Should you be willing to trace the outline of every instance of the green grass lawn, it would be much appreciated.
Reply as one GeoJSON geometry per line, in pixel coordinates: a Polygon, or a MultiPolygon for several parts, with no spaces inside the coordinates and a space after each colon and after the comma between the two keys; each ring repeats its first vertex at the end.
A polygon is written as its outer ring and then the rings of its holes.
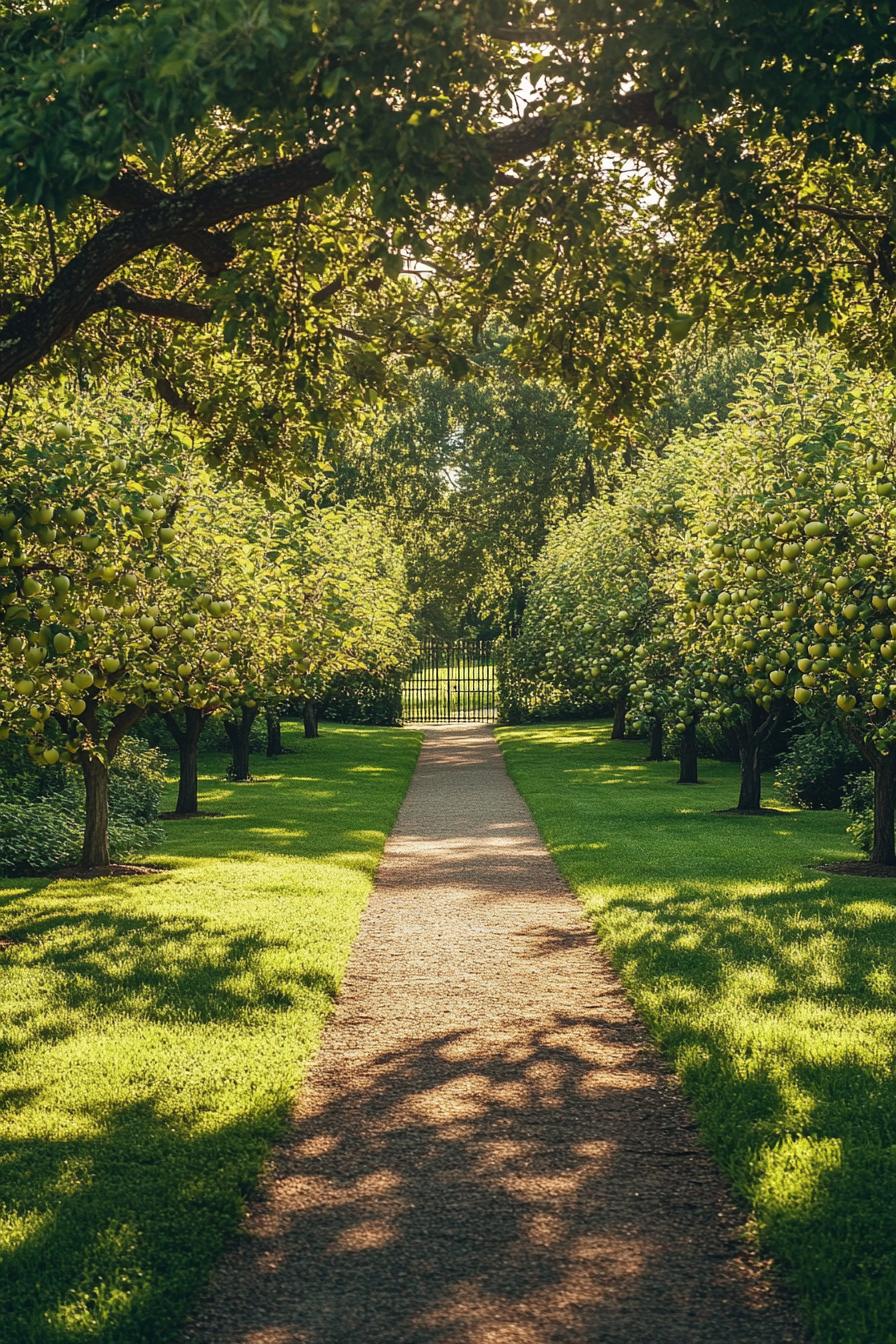
{"type": "Polygon", "coordinates": [[[306,742],[291,728],[283,736],[292,753],[272,762],[255,757],[253,784],[224,784],[225,757],[204,758],[201,803],[221,816],[168,824],[159,875],[92,881],[0,881],[0,934],[20,940],[0,954],[3,1065],[0,1155],[0,1338],[5,1344],[168,1341],[239,1217],[242,1202],[284,1120],[339,983],[378,860],[416,759],[419,735],[388,729],[339,728],[326,724],[317,741],[306,742]]]}
{"type": "Polygon", "coordinates": [[[509,766],[566,878],[580,895],[633,1000],[681,1077],[709,1146],[751,1209],[754,1234],[796,1290],[817,1339],[825,1344],[893,1344],[896,1329],[896,892],[891,881],[828,876],[812,869],[812,861],[854,857],[842,814],[801,812],[743,818],[713,814],[736,801],[736,768],[703,762],[704,785],[678,786],[674,763],[644,764],[644,743],[610,743],[607,724],[505,728],[498,733],[509,766]]]}

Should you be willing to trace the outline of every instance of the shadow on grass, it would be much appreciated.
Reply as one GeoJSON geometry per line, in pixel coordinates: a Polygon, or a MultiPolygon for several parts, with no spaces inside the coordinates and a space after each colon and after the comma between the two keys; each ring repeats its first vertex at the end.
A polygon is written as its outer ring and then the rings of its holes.
{"type": "Polygon", "coordinates": [[[356,1067],[317,1080],[304,1112],[276,1161],[272,1194],[249,1237],[226,1257],[198,1310],[189,1337],[203,1344],[268,1339],[326,1344],[405,1344],[495,1338],[713,1344],[723,1339],[781,1344],[797,1337],[739,1259],[735,1229],[721,1215],[713,1172],[677,1102],[670,1100],[643,1056],[638,1026],[604,1005],[588,1015],[558,1013],[538,1022],[508,1023],[487,1051],[479,1028],[426,1035],[405,1047],[366,1054],[356,1067]]]}
{"type": "Polygon", "coordinates": [[[885,884],[809,871],[810,862],[849,853],[844,820],[839,814],[790,812],[786,828],[779,817],[723,818],[710,813],[736,796],[737,769],[720,763],[700,763],[707,786],[683,813],[668,764],[634,764],[634,778],[617,767],[637,746],[607,742],[605,727],[547,728],[505,735],[508,762],[565,874],[580,894],[629,991],[682,1078],[713,1151],[756,1213],[760,1237],[797,1287],[819,1340],[831,1344],[874,1344],[896,1338],[896,1125],[896,891],[885,884]]]}
{"type": "Polygon", "coordinates": [[[0,1339],[11,1344],[75,1344],[87,1338],[109,1344],[160,1344],[175,1337],[177,1320],[232,1230],[273,1136],[280,1133],[294,1088],[334,994],[363,896],[413,761],[410,736],[361,732],[324,738],[305,756],[274,763],[279,776],[238,789],[215,778],[224,757],[204,758],[201,791],[226,799],[226,815],[172,826],[162,847],[163,874],[54,884],[38,879],[0,884],[0,928],[17,940],[0,954],[5,999],[1,1058],[6,1073],[0,1153],[0,1339]],[[352,770],[368,761],[384,770],[352,770]]]}
{"type": "Polygon", "coordinates": [[[221,926],[208,919],[119,914],[110,910],[73,912],[65,907],[33,915],[14,925],[24,947],[41,945],[40,967],[51,976],[44,1005],[67,1010],[135,1014],[149,1022],[239,1022],[254,1012],[279,1012],[295,1007],[305,992],[335,996],[335,977],[320,970],[288,968],[291,940],[221,926]],[[70,935],[63,941],[54,938],[59,932],[70,935]],[[270,954],[280,952],[273,967],[270,954]]]}
{"type": "MultiPolygon", "coordinates": [[[[103,1115],[89,1136],[66,1139],[47,1137],[5,1145],[0,1153],[0,1178],[6,1191],[28,1191],[20,1239],[0,1258],[0,1302],[4,1303],[4,1340],[17,1344],[102,1338],[105,1344],[130,1344],[172,1340],[185,1301],[213,1264],[258,1173],[270,1143],[283,1131],[286,1105],[243,1116],[205,1134],[189,1133],[150,1101],[115,1108],[103,1115]],[[201,1219],[207,1236],[195,1237],[196,1218],[201,1219]]],[[[16,1200],[7,1196],[6,1215],[16,1212],[16,1200]]]]}

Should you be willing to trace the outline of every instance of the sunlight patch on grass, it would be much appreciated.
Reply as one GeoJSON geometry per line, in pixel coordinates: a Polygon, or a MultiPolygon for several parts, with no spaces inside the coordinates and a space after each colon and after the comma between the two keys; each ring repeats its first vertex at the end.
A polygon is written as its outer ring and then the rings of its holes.
{"type": "Polygon", "coordinates": [[[499,737],[510,769],[564,875],[579,895],[637,1007],[682,1079],[707,1142],[751,1211],[755,1235],[796,1289],[818,1344],[879,1344],[896,1339],[896,1092],[896,952],[896,891],[852,877],[819,873],[811,865],[854,856],[842,814],[789,810],[784,825],[780,816],[714,816],[737,799],[737,768],[718,762],[701,762],[704,785],[689,791],[683,807],[674,762],[644,763],[644,744],[610,742],[608,724],[575,724],[500,729],[499,737]]]}
{"type": "Polygon", "coordinates": [[[225,756],[204,758],[200,801],[225,815],[168,824],[160,860],[171,868],[153,876],[83,881],[0,882],[0,930],[21,941],[2,953],[0,1040],[4,1069],[0,1101],[0,1335],[11,1344],[160,1344],[175,1337],[180,1319],[234,1226],[271,1143],[279,1133],[333,1001],[379,858],[416,760],[420,737],[401,731],[327,726],[320,739],[307,743],[287,727],[288,755],[249,784],[223,785],[225,756]]]}

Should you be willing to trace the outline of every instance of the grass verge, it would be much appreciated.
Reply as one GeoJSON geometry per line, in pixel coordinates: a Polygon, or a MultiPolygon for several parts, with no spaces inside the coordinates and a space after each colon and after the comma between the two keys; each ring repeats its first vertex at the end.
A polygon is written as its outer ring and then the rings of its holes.
{"type": "Polygon", "coordinates": [[[742,818],[715,814],[736,799],[736,769],[721,763],[702,763],[704,785],[678,786],[674,763],[646,764],[644,743],[611,743],[608,725],[566,724],[501,729],[498,733],[511,775],[527,800],[559,867],[580,897],[633,1000],[680,1076],[710,1149],[752,1211],[752,1230],[797,1294],[819,1344],[893,1344],[896,1332],[896,893],[891,882],[820,873],[811,864],[854,858],[841,813],[791,812],[742,818]]]}
{"type": "Polygon", "coordinates": [[[170,1339],[234,1226],[270,1145],[280,1132],[340,980],[379,858],[416,760],[420,737],[400,730],[326,727],[320,739],[306,742],[288,728],[283,737],[294,754],[255,762],[252,784],[224,784],[225,757],[202,760],[201,805],[220,815],[169,825],[165,845],[151,857],[163,873],[92,881],[0,881],[0,1047],[3,1059],[0,1158],[0,1339],[13,1344],[159,1344],[170,1339]]]}

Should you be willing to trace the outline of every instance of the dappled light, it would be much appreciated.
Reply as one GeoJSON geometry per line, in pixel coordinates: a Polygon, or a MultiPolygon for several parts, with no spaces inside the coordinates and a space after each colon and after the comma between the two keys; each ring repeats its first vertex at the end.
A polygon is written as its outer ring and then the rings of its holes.
{"type": "Polygon", "coordinates": [[[168,1338],[239,1216],[240,1204],[285,1116],[338,987],[359,914],[416,755],[414,735],[331,727],[320,740],[278,763],[275,793],[264,784],[222,786],[225,758],[205,757],[200,799],[222,815],[168,825],[158,875],[80,882],[0,882],[0,929],[13,941],[0,952],[5,1000],[0,1051],[4,1072],[0,1185],[0,1291],[10,1323],[3,1341],[168,1338]]]}
{"type": "MultiPolygon", "coordinates": [[[[472,1344],[481,1338],[541,1339],[539,1321],[570,1339],[631,1340],[633,1328],[640,1338],[686,1338],[669,1330],[669,1320],[691,1323],[688,1339],[715,1341],[702,1315],[705,1298],[715,1299],[715,1319],[744,1322],[750,1313],[731,1262],[720,1256],[705,1277],[694,1240],[703,1205],[708,1170],[691,1133],[664,1113],[651,1070],[646,1072],[629,1030],[608,1005],[615,1057],[602,1059],[586,1042],[605,1021],[599,1013],[554,1016],[531,1024],[507,1025],[488,1052],[477,1028],[446,1030],[376,1052],[365,1048],[348,1075],[317,1077],[277,1163],[266,1198],[250,1215],[250,1236],[216,1282],[195,1337],[225,1341],[281,1337],[334,1342],[363,1338],[372,1343],[442,1336],[472,1344]],[[675,1166],[685,1169],[692,1184],[687,1192],[671,1178],[675,1166]],[[233,1329],[233,1277],[240,1302],[239,1326],[233,1329]],[[655,1184],[668,1181],[671,1188],[663,1198],[655,1184]],[[239,1285],[253,1286],[245,1299],[239,1285]]],[[[569,948],[560,943],[549,954],[562,956],[569,948]]]]}
{"type": "Polygon", "coordinates": [[[0,1063],[0,1344],[807,1344],[896,1344],[896,123],[896,5],[888,0],[348,0],[0,0],[0,1063]],[[305,1078],[335,1003],[339,1008],[313,1081],[305,1078]],[[232,1241],[250,1195],[248,1236],[232,1241]]]}
{"type": "Polygon", "coordinates": [[[677,1067],[716,1157],[755,1209],[761,1242],[802,1285],[809,1318],[826,1321],[827,1302],[848,1300],[865,1338],[884,1338],[888,1328],[875,1290],[879,1280],[894,1277],[896,1169],[889,1155],[896,1090],[892,1066],[896,1045],[896,901],[859,880],[820,874],[809,865],[849,854],[844,820],[839,813],[794,812],[786,829],[774,817],[720,818],[711,814],[730,793],[735,768],[712,762],[700,763],[706,784],[686,816],[679,812],[667,762],[638,767],[637,781],[616,769],[617,790],[605,794],[606,768],[644,751],[641,743],[610,743],[608,725],[499,730],[511,772],[522,788],[565,876],[577,887],[637,1006],[677,1067]],[[563,759],[576,769],[576,792],[556,790],[554,782],[563,759]]]}
{"type": "Polygon", "coordinates": [[[186,1333],[193,1344],[247,1344],[256,1340],[301,1340],[311,1344],[397,1344],[397,1340],[544,1344],[545,1339],[717,1344],[721,1334],[742,1344],[797,1341],[799,1332],[740,1238],[739,1213],[730,1205],[673,1082],[656,1056],[509,780],[489,732],[471,725],[430,729],[414,780],[389,843],[333,1019],[263,1190],[250,1208],[245,1237],[226,1254],[186,1333]]]}

